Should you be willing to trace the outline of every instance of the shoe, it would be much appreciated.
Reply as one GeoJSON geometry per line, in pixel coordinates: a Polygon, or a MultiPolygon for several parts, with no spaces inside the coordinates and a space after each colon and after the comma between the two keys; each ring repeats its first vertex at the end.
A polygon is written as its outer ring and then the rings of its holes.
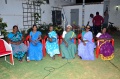
{"type": "Polygon", "coordinates": [[[80,59],[83,59],[81,58],[83,57],[79,56],[80,59]]]}

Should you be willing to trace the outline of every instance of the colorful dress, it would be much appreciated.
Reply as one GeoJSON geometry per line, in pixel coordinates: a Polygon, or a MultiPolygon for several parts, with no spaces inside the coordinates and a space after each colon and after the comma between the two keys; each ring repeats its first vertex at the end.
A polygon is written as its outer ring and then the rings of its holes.
{"type": "Polygon", "coordinates": [[[28,55],[27,59],[30,60],[42,60],[43,56],[42,48],[42,44],[41,43],[38,39],[41,35],[41,32],[37,31],[35,33],[31,31],[30,33],[30,37],[33,42],[34,40],[34,43],[32,42],[31,41],[28,49],[28,55]]]}
{"type": "Polygon", "coordinates": [[[55,54],[60,54],[59,49],[57,37],[57,35],[55,31],[50,32],[48,34],[49,38],[52,38],[52,42],[51,43],[48,39],[46,42],[46,47],[47,53],[51,56],[49,57],[53,57],[55,54]]]}
{"type": "MultiPolygon", "coordinates": [[[[114,55],[114,48],[110,42],[109,40],[103,41],[105,40],[100,40],[100,53],[101,59],[105,60],[109,60],[113,59],[114,55]]],[[[107,33],[103,34],[102,34],[98,37],[101,39],[111,39],[112,37],[107,33]]]]}
{"type": "MultiPolygon", "coordinates": [[[[14,58],[15,56],[18,60],[22,60],[24,56],[27,51],[27,46],[22,43],[18,45],[12,44],[11,44],[13,52],[14,58]]],[[[12,41],[10,42],[21,42],[22,40],[22,34],[19,32],[18,32],[15,34],[11,32],[11,33],[8,34],[8,38],[12,41]]]]}
{"type": "Polygon", "coordinates": [[[88,40],[88,43],[87,41],[85,46],[81,40],[80,44],[78,46],[78,55],[82,57],[82,60],[94,60],[94,51],[95,45],[92,41],[93,37],[92,32],[88,31],[89,32],[85,32],[85,34],[83,34],[82,38],[83,36],[83,40],[88,40]]]}
{"type": "Polygon", "coordinates": [[[75,58],[75,55],[77,51],[76,45],[72,42],[73,41],[69,39],[72,38],[76,37],[76,34],[72,31],[68,32],[67,32],[64,39],[68,44],[68,46],[67,48],[64,42],[60,45],[60,48],[62,53],[62,57],[65,57],[67,59],[71,59],[75,58]]]}

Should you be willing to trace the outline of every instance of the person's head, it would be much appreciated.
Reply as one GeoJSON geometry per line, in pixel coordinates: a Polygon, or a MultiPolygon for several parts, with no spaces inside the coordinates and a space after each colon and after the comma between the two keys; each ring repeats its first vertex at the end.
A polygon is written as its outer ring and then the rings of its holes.
{"type": "Polygon", "coordinates": [[[53,31],[53,26],[49,26],[49,31],[53,31]]]}
{"type": "Polygon", "coordinates": [[[71,25],[67,25],[66,30],[67,32],[71,31],[72,27],[71,25]]]}
{"type": "Polygon", "coordinates": [[[93,18],[95,16],[92,14],[90,14],[90,17],[93,18]]]}
{"type": "Polygon", "coordinates": [[[107,28],[106,27],[102,27],[102,33],[106,33],[107,28]]]}
{"type": "Polygon", "coordinates": [[[99,15],[99,12],[96,12],[96,15],[99,15]]]}
{"type": "Polygon", "coordinates": [[[90,26],[86,26],[85,30],[86,28],[86,32],[88,32],[90,30],[90,26]]]}
{"type": "Polygon", "coordinates": [[[15,34],[18,30],[18,27],[19,26],[15,25],[13,27],[13,31],[15,34]]]}
{"type": "Polygon", "coordinates": [[[35,25],[33,25],[32,29],[34,30],[32,31],[37,31],[37,26],[35,25]]]}

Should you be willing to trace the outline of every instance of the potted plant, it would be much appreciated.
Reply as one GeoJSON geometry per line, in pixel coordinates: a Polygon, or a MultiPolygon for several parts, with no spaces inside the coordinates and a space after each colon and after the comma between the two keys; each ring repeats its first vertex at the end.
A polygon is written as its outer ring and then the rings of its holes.
{"type": "Polygon", "coordinates": [[[4,21],[3,23],[3,19],[1,17],[0,20],[0,31],[1,35],[3,35],[5,39],[7,36],[7,30],[5,29],[7,26],[7,25],[4,21]]]}

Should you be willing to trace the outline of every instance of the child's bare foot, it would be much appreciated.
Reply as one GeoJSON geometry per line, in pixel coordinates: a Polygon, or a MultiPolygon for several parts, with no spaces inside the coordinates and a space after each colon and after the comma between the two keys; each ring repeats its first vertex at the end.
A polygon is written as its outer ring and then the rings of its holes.
{"type": "Polygon", "coordinates": [[[19,60],[20,63],[24,62],[22,61],[24,60],[19,60]]]}

